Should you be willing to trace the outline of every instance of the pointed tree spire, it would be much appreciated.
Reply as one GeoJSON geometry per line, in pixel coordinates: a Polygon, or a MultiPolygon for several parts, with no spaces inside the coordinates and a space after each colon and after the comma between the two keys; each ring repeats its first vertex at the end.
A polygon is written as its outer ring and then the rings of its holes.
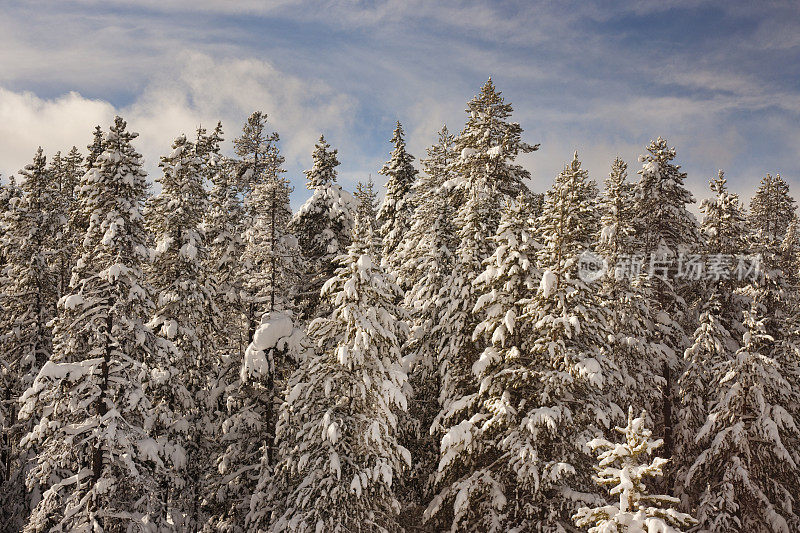
{"type": "Polygon", "coordinates": [[[374,182],[370,173],[366,182],[358,181],[354,195],[358,202],[358,213],[357,222],[368,225],[374,229],[377,229],[377,210],[378,206],[377,197],[378,195],[374,188],[374,182]]]}
{"type": "Polygon", "coordinates": [[[757,239],[765,244],[779,242],[783,239],[788,228],[795,215],[796,202],[789,192],[789,185],[779,174],[774,175],[768,174],[762,178],[750,204],[749,224],[757,239]]]}
{"type": "Polygon", "coordinates": [[[321,302],[319,296],[321,287],[333,274],[336,268],[335,259],[345,251],[350,243],[352,229],[358,210],[358,204],[354,197],[336,183],[337,152],[321,136],[312,155],[313,162],[312,168],[305,172],[308,180],[307,188],[313,191],[311,196],[294,215],[289,225],[289,230],[297,237],[300,249],[306,262],[306,269],[303,276],[300,293],[297,298],[301,316],[305,318],[314,318],[323,312],[318,306],[321,302]]]}
{"type": "Polygon", "coordinates": [[[103,131],[100,125],[96,125],[93,131],[93,138],[91,144],[87,145],[88,154],[84,162],[84,164],[87,170],[92,168],[97,158],[104,150],[104,136],[103,131]]]}
{"type": "Polygon", "coordinates": [[[321,135],[312,154],[313,167],[305,172],[307,180],[307,188],[311,190],[317,189],[336,182],[337,178],[336,167],[340,164],[337,158],[338,150],[332,148],[325,139],[323,134],[321,135]]]}
{"type": "Polygon", "coordinates": [[[274,175],[283,172],[281,167],[285,160],[280,154],[277,144],[279,140],[278,132],[270,132],[267,127],[267,114],[257,110],[248,117],[240,136],[234,140],[234,147],[239,159],[237,167],[237,185],[246,198],[256,185],[274,175]]]}
{"type": "Polygon", "coordinates": [[[400,265],[399,248],[402,240],[406,235],[410,227],[413,210],[411,191],[418,171],[413,166],[414,157],[406,151],[406,147],[402,125],[398,120],[390,142],[394,147],[389,161],[381,168],[380,173],[387,177],[386,192],[377,215],[377,219],[380,225],[380,233],[383,243],[383,258],[387,260],[389,270],[393,272],[397,271],[400,265]]]}

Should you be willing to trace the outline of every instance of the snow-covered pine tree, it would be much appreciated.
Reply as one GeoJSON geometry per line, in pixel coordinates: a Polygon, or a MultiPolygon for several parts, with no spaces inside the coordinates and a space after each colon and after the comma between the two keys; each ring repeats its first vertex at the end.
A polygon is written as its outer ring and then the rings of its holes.
{"type": "Polygon", "coordinates": [[[412,202],[412,188],[418,172],[413,165],[414,157],[407,152],[403,129],[401,124],[398,120],[390,141],[394,147],[389,160],[381,168],[380,173],[388,178],[386,185],[386,192],[377,215],[383,246],[383,258],[387,263],[388,270],[396,275],[400,265],[399,253],[401,244],[411,225],[411,217],[414,210],[412,202]]]}
{"type": "Polygon", "coordinates": [[[739,338],[744,332],[742,321],[742,313],[748,304],[737,292],[743,282],[734,274],[735,264],[735,256],[742,254],[747,248],[748,227],[745,211],[738,194],[729,191],[723,171],[719,170],[717,178],[710,181],[710,188],[715,197],[701,201],[700,210],[704,215],[700,230],[707,265],[715,265],[721,260],[723,268],[711,274],[712,287],[721,299],[722,308],[720,317],[732,334],[739,338]]]}
{"type": "Polygon", "coordinates": [[[214,464],[204,481],[204,494],[201,511],[206,521],[203,531],[242,531],[249,498],[255,488],[256,476],[260,455],[260,442],[253,442],[251,454],[244,450],[248,445],[246,439],[263,429],[257,410],[261,405],[257,398],[246,398],[248,391],[242,391],[239,375],[248,342],[248,324],[244,311],[248,304],[244,288],[246,274],[242,258],[245,250],[244,233],[248,221],[240,189],[252,187],[256,169],[263,172],[268,151],[265,147],[265,117],[259,113],[250,117],[245,125],[240,143],[243,163],[221,155],[223,130],[220,122],[210,134],[199,128],[195,150],[200,159],[200,171],[205,181],[211,184],[203,227],[208,250],[206,265],[219,313],[219,327],[216,343],[219,365],[215,372],[209,375],[208,410],[214,414],[207,431],[215,440],[208,443],[214,464]]]}
{"type": "Polygon", "coordinates": [[[243,317],[245,272],[242,261],[245,244],[243,238],[246,216],[238,189],[236,176],[237,162],[223,156],[220,152],[220,144],[223,139],[222,127],[219,123],[211,134],[199,133],[197,151],[201,158],[201,172],[211,187],[204,227],[209,250],[207,263],[220,315],[220,326],[216,344],[220,363],[216,373],[207,377],[211,381],[208,402],[215,415],[207,432],[216,436],[216,442],[209,442],[215,464],[204,482],[205,488],[201,511],[207,516],[204,531],[242,531],[250,496],[255,489],[263,439],[247,443],[250,436],[264,432],[259,409],[263,408],[265,402],[252,391],[242,387],[240,373],[247,346],[247,325],[243,317]]]}
{"type": "Polygon", "coordinates": [[[675,254],[695,246],[699,238],[695,217],[686,211],[686,206],[695,200],[684,184],[687,175],[680,171],[680,166],[672,163],[676,155],[675,149],[668,146],[667,141],[659,137],[647,146],[647,153],[639,157],[644,167],[639,171],[640,179],[635,188],[634,222],[637,239],[643,252],[648,253],[652,251],[675,254]]]}
{"type": "Polygon", "coordinates": [[[22,438],[31,428],[35,420],[18,420],[18,399],[33,382],[37,374],[52,353],[52,336],[48,323],[55,315],[55,307],[58,296],[58,278],[51,265],[56,252],[54,236],[58,235],[62,221],[57,210],[57,192],[52,188],[53,177],[40,147],[30,164],[19,172],[23,180],[20,189],[23,195],[11,197],[3,218],[4,229],[1,243],[6,263],[2,270],[0,300],[0,349],[3,353],[1,374],[3,389],[0,398],[0,410],[3,414],[2,457],[0,484],[0,529],[15,530],[21,527],[30,509],[32,495],[25,490],[25,478],[29,462],[35,454],[35,450],[24,450],[19,444],[22,438]]]}
{"type": "Polygon", "coordinates": [[[243,233],[245,244],[243,258],[247,271],[247,277],[244,287],[254,307],[253,319],[261,317],[266,312],[289,309],[292,304],[299,276],[301,272],[300,255],[297,239],[287,230],[292,217],[290,202],[290,195],[293,189],[282,175],[282,170],[278,173],[270,174],[255,184],[247,200],[246,206],[251,215],[249,227],[243,233]]]}
{"type": "MultiPolygon", "coordinates": [[[[620,256],[632,253],[634,249],[634,185],[627,180],[627,163],[617,156],[612,164],[611,171],[605,182],[605,189],[598,206],[601,216],[601,230],[597,250],[609,260],[609,269],[613,271],[620,256]]],[[[618,281],[615,276],[609,280],[618,281]]]]}
{"type": "MultiPolygon", "coordinates": [[[[238,190],[244,197],[245,220],[245,234],[259,224],[259,220],[268,215],[267,210],[272,209],[280,218],[281,214],[277,212],[276,198],[267,199],[265,194],[281,194],[280,189],[289,185],[280,177],[285,171],[282,167],[284,160],[277,145],[279,138],[278,132],[270,132],[267,127],[267,115],[257,110],[248,119],[243,128],[242,135],[234,140],[236,152],[240,159],[237,163],[237,174],[238,190]],[[264,189],[256,195],[256,189],[272,188],[272,193],[264,189]],[[266,185],[269,181],[273,185],[266,185]]],[[[243,307],[247,331],[246,344],[250,343],[263,313],[257,282],[251,283],[246,280],[242,286],[244,298],[243,307]]],[[[245,270],[261,267],[248,264],[249,257],[242,256],[245,270]]],[[[259,240],[256,235],[243,236],[244,240],[253,239],[259,240]]],[[[253,243],[262,252],[260,243],[253,243]]],[[[264,231],[256,231],[257,235],[262,235],[264,231]]],[[[270,226],[273,230],[277,231],[277,227],[270,226]]]]}
{"type": "Polygon", "coordinates": [[[194,529],[204,520],[198,515],[198,504],[202,496],[202,480],[213,467],[208,445],[218,436],[206,433],[214,418],[209,394],[213,384],[210,380],[218,366],[215,340],[219,326],[218,313],[207,270],[207,250],[201,225],[206,209],[207,196],[203,185],[200,160],[193,143],[182,134],[173,141],[171,154],[161,158],[162,176],[157,179],[161,186],[161,192],[148,200],[145,214],[148,227],[154,238],[153,261],[149,269],[149,279],[158,296],[149,326],[176,345],[165,370],[169,373],[168,385],[151,392],[159,418],[153,433],[175,446],[170,450],[165,450],[163,459],[168,475],[162,481],[162,496],[168,505],[171,522],[183,530],[194,529]]]}
{"type": "MultiPolygon", "coordinates": [[[[648,362],[652,357],[647,340],[647,330],[650,319],[645,296],[636,279],[631,279],[631,272],[627,271],[635,250],[634,203],[634,184],[627,181],[627,164],[619,157],[612,162],[611,172],[605,181],[604,191],[598,202],[598,208],[601,218],[596,249],[605,263],[599,264],[600,258],[594,258],[598,268],[606,268],[605,274],[596,283],[602,283],[601,298],[604,306],[609,312],[608,328],[613,337],[611,341],[613,345],[612,356],[619,370],[622,386],[611,392],[617,405],[630,405],[635,403],[650,409],[656,398],[651,386],[653,381],[652,370],[648,362]]],[[[598,270],[598,275],[603,275],[602,271],[598,270]]]]}
{"type": "Polygon", "coordinates": [[[695,441],[696,435],[705,422],[712,404],[709,391],[713,390],[710,376],[714,368],[733,356],[740,346],[737,340],[743,335],[742,310],[746,304],[736,290],[741,283],[733,274],[735,256],[745,251],[746,225],[744,210],[738,196],[728,190],[723,171],[720,170],[717,177],[709,181],[714,197],[703,200],[699,208],[704,215],[700,230],[706,266],[719,265],[718,276],[709,278],[698,326],[694,333],[692,343],[685,352],[683,370],[678,380],[678,412],[675,429],[675,452],[672,464],[674,494],[680,497],[685,508],[694,509],[704,487],[686,486],[686,474],[700,452],[695,441]]]}
{"type": "MultiPolygon", "coordinates": [[[[515,523],[532,530],[566,528],[579,504],[591,501],[590,459],[584,445],[608,427],[611,420],[619,416],[604,390],[619,386],[606,359],[609,350],[606,311],[601,305],[597,289],[582,279],[579,264],[580,256],[593,245],[598,215],[594,205],[594,188],[576,155],[557,177],[553,186],[546,194],[543,213],[537,222],[542,246],[538,253],[538,263],[543,272],[539,288],[527,303],[525,311],[515,322],[526,330],[518,334],[528,343],[518,361],[497,362],[517,369],[498,398],[497,409],[509,405],[518,412],[517,424],[512,426],[518,439],[512,447],[518,454],[510,460],[512,470],[517,476],[516,486],[526,494],[520,500],[515,523]]],[[[502,380],[502,369],[498,368],[497,376],[502,380]]]]}
{"type": "Polygon", "coordinates": [[[672,460],[673,464],[674,494],[679,497],[685,509],[696,509],[705,486],[687,483],[687,473],[696,460],[701,450],[696,441],[697,434],[706,422],[710,410],[715,403],[717,397],[716,384],[712,382],[712,373],[732,357],[739,345],[721,319],[723,312],[723,297],[715,290],[703,307],[692,345],[685,351],[683,372],[678,381],[679,401],[676,406],[678,413],[675,429],[676,444],[672,460]]]}
{"type": "Polygon", "coordinates": [[[149,288],[143,281],[142,265],[149,257],[141,208],[148,187],[139,157],[131,143],[137,135],[126,130],[126,122],[118,116],[103,140],[104,150],[82,180],[79,203],[90,224],[82,245],[83,254],[73,271],[70,294],[59,300],[60,313],[54,323],[54,351],[22,398],[21,418],[37,421],[21,444],[38,452],[28,477],[29,489],[39,484],[45,489],[28,520],[25,531],[109,531],[146,530],[164,524],[161,503],[157,501],[156,481],[163,466],[158,452],[166,443],[157,443],[147,434],[154,421],[147,390],[167,378],[160,364],[167,346],[144,325],[152,307],[149,288]]]}
{"type": "Polygon", "coordinates": [[[244,225],[244,210],[237,190],[235,162],[220,154],[220,144],[223,140],[222,126],[219,122],[213,133],[208,135],[200,134],[197,143],[197,150],[201,160],[201,171],[204,181],[211,184],[208,196],[208,207],[203,223],[208,251],[206,271],[211,274],[217,305],[221,315],[220,336],[216,343],[222,355],[227,359],[233,354],[243,354],[246,345],[244,324],[242,318],[242,294],[243,274],[241,262],[244,246],[242,238],[242,229],[244,225]]]}
{"type": "MultiPolygon", "coordinates": [[[[788,229],[782,245],[782,253],[781,268],[785,278],[788,290],[784,302],[786,313],[785,319],[781,321],[782,336],[777,342],[775,351],[784,371],[784,375],[791,387],[791,395],[787,402],[787,408],[796,422],[800,423],[800,241],[800,231],[798,218],[794,218],[788,229]]],[[[794,501],[800,501],[800,486],[795,485],[794,501]]]]}
{"type": "Polygon", "coordinates": [[[740,348],[733,357],[722,360],[712,370],[712,387],[718,399],[697,436],[697,443],[702,451],[687,473],[686,486],[702,489],[697,512],[701,531],[720,533],[742,531],[789,533],[800,528],[800,517],[792,504],[797,492],[796,482],[800,477],[800,448],[797,444],[800,433],[797,422],[786,407],[791,398],[793,384],[785,378],[786,367],[776,349],[780,346],[767,334],[762,317],[765,309],[762,302],[756,299],[745,319],[746,331],[740,348]]]}
{"type": "Polygon", "coordinates": [[[411,470],[401,479],[398,494],[406,508],[401,515],[402,523],[410,526],[419,524],[424,507],[431,500],[439,447],[438,437],[430,434],[429,430],[439,409],[437,400],[440,390],[437,352],[441,339],[431,333],[442,312],[439,295],[451,271],[454,251],[457,244],[453,220],[455,208],[446,185],[449,175],[447,168],[454,158],[453,137],[444,126],[439,134],[438,142],[427,150],[427,157],[421,161],[423,172],[415,182],[412,190],[414,209],[410,228],[403,241],[400,276],[411,286],[405,293],[404,308],[409,315],[411,334],[402,350],[408,364],[410,391],[408,395],[408,413],[401,417],[400,438],[403,445],[410,450],[414,460],[411,470]]]}
{"type": "Polygon", "coordinates": [[[456,208],[454,220],[458,244],[451,272],[439,296],[443,303],[439,323],[430,332],[441,340],[438,351],[441,385],[440,400],[441,410],[434,424],[434,431],[438,433],[444,428],[457,424],[463,396],[472,394],[477,385],[471,369],[482,349],[472,341],[472,333],[479,321],[472,313],[478,296],[471,283],[483,270],[482,262],[493,252],[493,242],[487,238],[495,233],[504,201],[511,201],[528,188],[522,180],[530,177],[529,173],[514,162],[519,153],[528,153],[539,148],[521,141],[522,130],[519,124],[507,120],[513,110],[511,104],[506,103],[489,78],[476,97],[469,102],[467,108],[468,118],[464,129],[454,140],[454,150],[459,155],[448,164],[447,171],[451,174],[452,186],[447,190],[456,208]]]}
{"type": "Polygon", "coordinates": [[[714,198],[704,199],[699,208],[704,215],[700,230],[707,254],[726,254],[730,255],[741,253],[746,247],[745,241],[747,229],[747,225],[744,207],[739,199],[739,195],[729,191],[723,170],[719,170],[717,177],[710,181],[710,189],[714,194],[714,198]]]}
{"type": "Polygon", "coordinates": [[[336,258],[346,250],[350,242],[353,225],[358,209],[358,204],[353,196],[336,183],[337,175],[335,167],[339,165],[336,152],[321,135],[312,155],[313,164],[311,169],[305,172],[307,179],[307,188],[312,191],[312,195],[294,215],[289,225],[289,230],[297,237],[301,251],[306,262],[306,268],[301,285],[301,292],[298,296],[298,305],[301,318],[312,319],[320,315],[320,290],[323,285],[333,274],[336,268],[336,258]]]}
{"type": "Polygon", "coordinates": [[[775,243],[782,241],[788,228],[795,216],[796,202],[789,193],[789,184],[781,178],[780,174],[773,175],[767,174],[761,181],[751,201],[748,219],[749,224],[753,232],[764,242],[775,243]]]}
{"type": "MultiPolygon", "coordinates": [[[[454,220],[457,245],[452,268],[438,297],[441,304],[439,320],[430,333],[440,341],[436,351],[441,382],[439,398],[440,410],[433,422],[431,432],[439,437],[471,415],[465,409],[470,403],[478,386],[472,367],[482,350],[483,339],[473,340],[472,334],[480,319],[472,313],[479,295],[471,282],[484,270],[482,262],[492,254],[495,245],[488,237],[496,232],[503,205],[528,189],[523,182],[530,174],[514,162],[517,155],[539,149],[522,141],[520,124],[507,120],[513,110],[511,104],[506,103],[489,78],[479,94],[468,103],[466,126],[454,140],[454,150],[459,155],[448,164],[448,194],[456,209],[454,220]]],[[[452,480],[460,478],[463,473],[454,470],[445,476],[439,476],[439,488],[446,490],[452,480]]],[[[436,517],[449,527],[451,522],[445,514],[436,517]]]]}
{"type": "Polygon", "coordinates": [[[765,307],[763,318],[767,334],[779,341],[783,338],[783,322],[792,312],[790,306],[791,296],[789,292],[790,279],[782,269],[784,267],[782,245],[795,214],[796,202],[790,194],[789,185],[778,174],[774,177],[768,174],[762,180],[751,201],[748,219],[750,232],[748,242],[750,254],[760,254],[764,278],[758,286],[750,286],[745,292],[752,298],[758,298],[765,307]]]}
{"type": "Polygon", "coordinates": [[[213,178],[220,170],[220,165],[224,162],[224,158],[221,153],[221,148],[220,144],[224,141],[222,123],[218,122],[214,129],[211,133],[207,133],[207,130],[201,126],[197,129],[195,146],[195,150],[200,160],[200,169],[204,183],[213,186],[213,178]]]}
{"type": "Polygon", "coordinates": [[[347,532],[352,531],[398,531],[399,504],[392,488],[402,470],[410,465],[410,454],[396,440],[398,413],[407,408],[403,389],[407,376],[401,364],[400,346],[406,333],[400,309],[395,303],[401,296],[399,288],[382,269],[375,257],[379,250],[370,250],[373,238],[366,232],[354,234],[346,255],[340,258],[341,266],[323,288],[323,295],[331,300],[333,311],[329,317],[317,319],[310,327],[310,333],[317,342],[317,353],[305,360],[290,380],[278,427],[281,452],[276,474],[283,485],[283,495],[278,501],[270,530],[347,532]]]}
{"type": "Polygon", "coordinates": [[[653,412],[658,413],[660,421],[658,429],[664,440],[663,454],[668,458],[672,455],[674,437],[673,432],[674,419],[673,412],[675,387],[681,367],[681,356],[690,343],[684,328],[690,323],[688,298],[695,293],[692,282],[679,276],[677,269],[685,255],[697,251],[699,244],[699,234],[695,217],[685,208],[695,200],[684,184],[686,176],[673,161],[676,155],[675,149],[668,146],[667,141],[660,137],[647,146],[647,153],[639,158],[643,164],[635,191],[634,224],[636,232],[637,252],[643,255],[648,275],[648,305],[653,320],[649,330],[649,342],[659,355],[654,361],[653,372],[660,375],[661,406],[653,412]]]}
{"type": "Polygon", "coordinates": [[[217,465],[220,479],[215,489],[215,498],[225,512],[215,517],[214,527],[243,532],[248,511],[258,513],[257,504],[250,501],[259,486],[269,485],[274,464],[274,432],[277,407],[280,401],[278,392],[286,376],[296,365],[294,359],[275,347],[276,339],[265,345],[265,336],[273,335],[288,323],[290,331],[282,335],[288,337],[293,329],[290,312],[301,266],[296,240],[286,229],[291,216],[289,195],[291,191],[287,181],[273,168],[254,185],[247,200],[251,224],[244,234],[245,288],[254,317],[263,317],[260,328],[253,327],[253,340],[245,352],[230,359],[238,363],[230,375],[225,394],[226,413],[222,425],[221,442],[223,446],[217,465]]]}
{"type": "Polygon", "coordinates": [[[520,195],[514,204],[509,203],[503,213],[496,235],[492,238],[496,246],[494,253],[484,261],[485,269],[475,281],[476,288],[481,292],[474,310],[482,319],[473,336],[486,339],[487,346],[472,369],[481,386],[467,407],[470,417],[449,430],[442,442],[443,457],[438,468],[438,480],[448,479],[450,485],[437,495],[426,514],[429,518],[443,505],[452,506],[453,515],[451,529],[455,531],[505,531],[526,525],[528,515],[525,470],[527,440],[523,420],[528,414],[525,405],[529,384],[524,376],[531,371],[527,354],[531,343],[525,323],[516,320],[524,315],[528,302],[540,283],[540,274],[535,265],[539,246],[535,239],[531,208],[524,196],[520,195]]]}
{"type": "MultiPolygon", "coordinates": [[[[7,253],[2,246],[4,242],[3,237],[6,231],[6,219],[15,200],[14,199],[22,196],[22,192],[13,175],[8,177],[8,183],[4,184],[0,181],[0,269],[2,269],[6,263],[6,257],[7,253]]],[[[0,179],[3,177],[0,174],[0,179]]]]}
{"type": "Polygon", "coordinates": [[[618,504],[610,504],[592,508],[581,508],[574,517],[576,525],[588,528],[588,533],[648,533],[652,532],[669,533],[680,533],[698,522],[691,516],[676,510],[677,499],[669,496],[648,494],[645,478],[662,476],[664,466],[669,460],[659,457],[652,457],[653,453],[663,444],[663,440],[652,440],[652,432],[645,426],[646,412],[635,418],[630,407],[627,427],[616,427],[617,431],[625,436],[625,442],[621,444],[601,438],[594,439],[589,444],[593,451],[599,451],[596,482],[603,487],[608,487],[609,494],[613,496],[619,495],[618,504]]]}

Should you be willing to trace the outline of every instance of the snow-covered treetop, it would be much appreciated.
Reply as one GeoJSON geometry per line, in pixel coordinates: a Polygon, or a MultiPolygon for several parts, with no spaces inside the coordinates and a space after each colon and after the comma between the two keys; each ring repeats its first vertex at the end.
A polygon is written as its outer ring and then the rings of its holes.
{"type": "Polygon", "coordinates": [[[631,253],[634,230],[633,225],[633,184],[627,181],[627,164],[618,156],[613,162],[610,174],[605,181],[605,189],[599,205],[601,213],[601,229],[599,237],[598,250],[613,260],[621,254],[631,253]]]}
{"type": "Polygon", "coordinates": [[[710,181],[710,189],[716,195],[712,198],[702,200],[700,210],[704,215],[701,227],[701,233],[705,240],[707,252],[713,254],[735,254],[744,249],[744,240],[746,232],[746,222],[744,208],[739,199],[738,194],[732,193],[728,190],[723,170],[719,170],[718,176],[710,181]]]}
{"type": "Polygon", "coordinates": [[[432,146],[427,149],[427,157],[421,160],[421,164],[424,172],[420,176],[415,182],[412,188],[418,197],[421,197],[414,201],[419,205],[423,195],[437,187],[441,187],[447,181],[448,167],[456,155],[454,149],[454,137],[445,124],[439,132],[437,142],[432,146]]]}
{"type": "Polygon", "coordinates": [[[401,124],[398,120],[392,136],[390,140],[394,147],[389,160],[383,166],[380,171],[381,174],[388,177],[390,182],[394,182],[395,187],[390,187],[387,183],[387,190],[392,191],[396,188],[399,190],[407,192],[413,182],[417,172],[412,163],[415,158],[407,152],[403,129],[401,124]]]}
{"type": "Polygon", "coordinates": [[[85,175],[80,184],[82,208],[91,222],[86,238],[92,240],[97,237],[94,232],[100,232],[99,241],[90,244],[103,247],[110,251],[123,249],[127,252],[141,255],[145,260],[147,252],[143,246],[146,240],[141,211],[141,203],[145,198],[148,187],[146,172],[142,169],[141,156],[133,147],[131,143],[139,134],[127,131],[127,123],[118,115],[108,133],[104,135],[103,141],[104,151],[98,156],[90,170],[85,175]],[[132,248],[113,243],[117,240],[126,241],[132,248]],[[106,217],[99,220],[98,216],[106,217]]]}
{"type": "Polygon", "coordinates": [[[761,181],[750,203],[749,223],[752,229],[760,239],[767,241],[779,241],[783,239],[790,224],[795,215],[796,203],[793,197],[789,193],[789,184],[781,178],[780,174],[773,175],[767,174],[761,181]]]}
{"type": "Polygon", "coordinates": [[[358,223],[364,225],[369,225],[373,230],[377,230],[377,209],[378,205],[377,198],[377,193],[374,189],[374,182],[370,174],[366,182],[358,181],[356,188],[356,192],[352,195],[358,200],[358,210],[356,218],[358,223]]]}
{"type": "Polygon", "coordinates": [[[676,254],[681,249],[693,249],[699,241],[696,218],[685,208],[696,200],[685,186],[686,173],[680,171],[680,166],[672,163],[676,155],[676,150],[669,147],[665,139],[659,137],[647,146],[647,153],[639,157],[643,166],[639,172],[640,176],[635,193],[637,206],[635,223],[637,234],[646,253],[665,248],[676,254]]]}
{"type": "Polygon", "coordinates": [[[490,77],[482,87],[480,93],[469,102],[466,110],[468,117],[465,128],[460,137],[465,138],[470,137],[476,146],[481,145],[493,150],[496,155],[512,159],[519,154],[537,150],[539,145],[531,145],[520,141],[522,130],[518,123],[505,121],[513,111],[512,104],[505,102],[500,91],[496,89],[490,77]]]}
{"type": "Polygon", "coordinates": [[[93,131],[93,142],[87,146],[88,154],[85,160],[85,165],[87,169],[91,169],[98,156],[102,153],[104,148],[103,144],[104,140],[104,135],[101,127],[98,124],[93,131]]]}
{"type": "Polygon", "coordinates": [[[280,155],[277,143],[279,139],[277,132],[267,132],[267,115],[257,110],[248,119],[243,128],[242,135],[234,140],[234,146],[237,154],[240,158],[237,173],[240,188],[248,193],[255,185],[271,176],[276,175],[283,171],[281,167],[285,159],[280,155]]]}
{"type": "Polygon", "coordinates": [[[560,272],[574,265],[574,258],[592,246],[597,226],[597,214],[593,204],[596,187],[589,180],[588,171],[582,168],[576,151],[572,160],[556,178],[554,184],[546,194],[543,214],[538,221],[543,237],[543,246],[539,253],[539,260],[542,267],[560,272]]]}
{"type": "Polygon", "coordinates": [[[508,199],[512,199],[527,188],[523,181],[530,178],[528,171],[513,162],[520,153],[527,153],[538,150],[539,145],[531,145],[521,140],[522,129],[519,123],[507,121],[513,111],[512,104],[504,102],[501,92],[497,91],[490,78],[483,86],[480,93],[469,102],[466,110],[468,117],[464,128],[455,139],[455,150],[460,156],[453,162],[452,167],[456,175],[469,183],[484,182],[482,187],[490,187],[506,195],[508,199]]]}
{"type": "MultiPolygon", "coordinates": [[[[173,141],[171,153],[161,158],[160,166],[164,172],[157,180],[161,185],[160,193],[149,200],[146,213],[150,227],[157,239],[155,252],[157,256],[167,253],[176,256],[161,267],[184,269],[191,263],[195,270],[201,267],[195,261],[202,246],[200,228],[206,209],[207,197],[200,173],[200,158],[196,152],[194,143],[188,141],[185,135],[181,135],[173,141]]],[[[162,278],[167,273],[161,272],[162,278]]]]}
{"type": "Polygon", "coordinates": [[[58,191],[60,196],[66,201],[72,201],[80,178],[84,171],[82,164],[83,162],[83,157],[74,145],[66,156],[62,156],[60,151],[53,156],[49,169],[53,176],[53,185],[58,191]]]}
{"type": "Polygon", "coordinates": [[[48,189],[51,184],[52,174],[46,170],[46,158],[41,147],[38,147],[32,163],[25,166],[26,167],[18,172],[23,179],[20,188],[26,193],[34,193],[39,195],[48,189]]]}
{"type": "Polygon", "coordinates": [[[385,200],[378,215],[379,220],[383,220],[390,215],[387,211],[391,209],[397,210],[402,208],[398,203],[407,201],[407,197],[416,178],[417,171],[412,164],[414,157],[407,152],[404,137],[404,132],[401,124],[398,120],[390,142],[394,145],[390,160],[381,167],[380,173],[388,178],[386,197],[391,200],[385,200]]]}
{"type": "Polygon", "coordinates": [[[337,181],[337,173],[335,167],[340,164],[337,158],[338,151],[330,146],[325,140],[322,134],[315,147],[312,157],[313,164],[310,170],[304,171],[307,178],[307,188],[314,190],[337,181]]]}
{"type": "Polygon", "coordinates": [[[381,168],[380,173],[388,177],[385,195],[377,215],[381,230],[384,246],[384,257],[395,259],[391,256],[398,247],[411,225],[412,199],[412,187],[416,178],[417,172],[412,163],[414,157],[406,151],[403,128],[398,120],[391,141],[394,146],[390,160],[381,168]]]}
{"type": "Polygon", "coordinates": [[[197,138],[195,144],[195,149],[198,156],[203,164],[203,169],[207,174],[203,178],[213,182],[214,175],[220,172],[220,168],[223,158],[220,152],[220,144],[224,141],[222,125],[219,121],[210,135],[202,126],[197,129],[197,138]]]}

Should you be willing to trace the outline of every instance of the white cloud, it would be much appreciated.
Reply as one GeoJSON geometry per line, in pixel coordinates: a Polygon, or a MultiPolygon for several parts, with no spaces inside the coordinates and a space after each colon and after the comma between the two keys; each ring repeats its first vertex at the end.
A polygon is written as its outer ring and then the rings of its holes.
{"type": "Polygon", "coordinates": [[[192,134],[199,124],[212,127],[222,119],[228,143],[238,134],[245,118],[256,109],[268,113],[270,127],[282,134],[281,148],[289,163],[297,165],[309,158],[314,143],[322,131],[347,145],[346,134],[353,103],[348,96],[335,92],[318,80],[304,80],[281,72],[268,62],[254,59],[214,59],[202,53],[186,52],[178,55],[177,67],[172,75],[156,75],[132,104],[117,110],[108,102],[84,98],[75,92],[53,99],[43,99],[32,94],[0,89],[0,136],[4,141],[0,146],[0,171],[7,175],[25,165],[39,144],[49,153],[78,144],[80,149],[89,142],[94,124],[107,127],[116,112],[128,121],[130,129],[141,134],[135,146],[145,157],[149,172],[155,171],[159,156],[167,151],[173,138],[181,133],[192,134]]]}
{"type": "Polygon", "coordinates": [[[40,145],[49,155],[58,150],[67,150],[73,145],[77,145],[83,150],[90,140],[93,127],[97,124],[109,124],[116,110],[107,102],[88,99],[74,92],[51,100],[42,99],[29,92],[19,93],[0,88],[0,160],[0,171],[5,176],[15,173],[31,161],[36,148],[40,145]]]}

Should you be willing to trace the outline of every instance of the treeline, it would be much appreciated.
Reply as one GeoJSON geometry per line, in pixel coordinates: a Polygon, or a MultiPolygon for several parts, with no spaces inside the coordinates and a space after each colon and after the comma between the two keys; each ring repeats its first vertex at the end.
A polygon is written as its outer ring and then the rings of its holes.
{"type": "Polygon", "coordinates": [[[178,136],[160,163],[159,193],[153,196],[132,134],[119,116],[106,132],[98,126],[85,155],[75,148],[47,159],[40,148],[26,168],[0,188],[0,528],[4,531],[476,531],[797,531],[800,527],[800,295],[800,240],[794,202],[781,176],[764,176],[747,210],[721,174],[711,180],[701,223],[686,209],[693,202],[673,149],[661,137],[646,146],[637,179],[629,179],[627,163],[616,158],[601,190],[575,154],[544,195],[531,192],[516,157],[539,148],[522,140],[522,127],[511,120],[512,107],[489,80],[468,106],[466,124],[456,136],[444,128],[417,168],[398,122],[388,162],[379,170],[388,180],[382,202],[370,179],[351,194],[337,184],[338,153],[321,136],[305,179],[312,196],[293,214],[277,133],[270,131],[266,115],[256,111],[233,142],[236,157],[222,155],[223,127],[178,136]]]}

